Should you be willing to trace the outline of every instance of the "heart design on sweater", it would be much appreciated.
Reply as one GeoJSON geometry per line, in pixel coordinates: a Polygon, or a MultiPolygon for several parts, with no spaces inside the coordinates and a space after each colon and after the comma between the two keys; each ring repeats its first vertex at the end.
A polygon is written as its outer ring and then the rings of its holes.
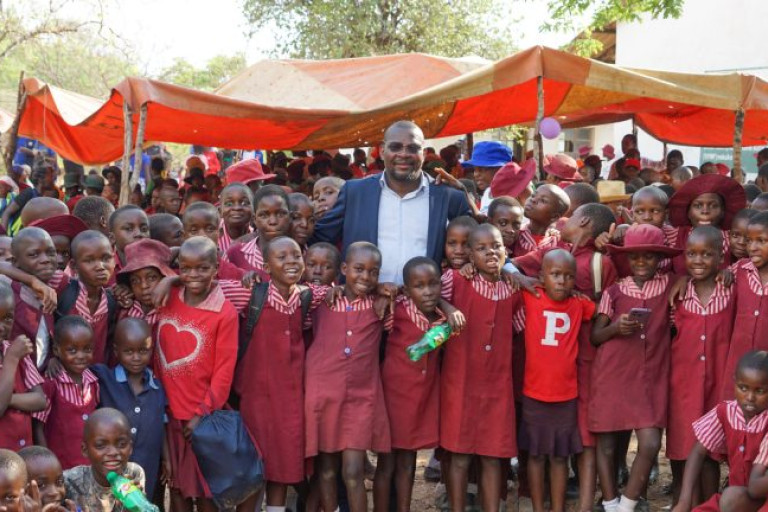
{"type": "Polygon", "coordinates": [[[161,364],[167,370],[182,366],[196,359],[202,350],[203,344],[202,336],[198,330],[192,327],[181,325],[172,319],[165,319],[160,322],[158,330],[158,340],[157,349],[161,364]]]}

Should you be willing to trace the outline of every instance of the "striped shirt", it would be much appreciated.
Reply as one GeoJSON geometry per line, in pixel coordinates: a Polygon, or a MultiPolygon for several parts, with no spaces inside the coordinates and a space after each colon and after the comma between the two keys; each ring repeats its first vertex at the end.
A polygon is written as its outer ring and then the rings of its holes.
{"type": "MultiPolygon", "coordinates": [[[[483,297],[490,300],[498,301],[507,299],[513,296],[516,291],[502,279],[492,282],[484,278],[477,272],[472,280],[472,285],[475,291],[483,297]]],[[[445,300],[452,300],[454,289],[454,279],[463,278],[456,270],[449,270],[443,274],[441,278],[442,284],[442,295],[445,300]]]]}
{"type": "Polygon", "coordinates": [[[716,314],[724,310],[730,303],[733,298],[732,287],[725,287],[722,283],[717,282],[708,302],[706,305],[702,304],[697,294],[693,281],[689,281],[686,288],[682,302],[682,307],[687,311],[694,314],[703,316],[716,314]]]}
{"type": "Polygon", "coordinates": [[[263,270],[264,264],[263,255],[259,245],[259,238],[257,235],[255,238],[241,246],[240,250],[243,254],[246,260],[251,266],[259,270],[263,270]]]}
{"type": "Polygon", "coordinates": [[[758,454],[756,458],[752,464],[757,464],[768,467],[768,436],[766,436],[761,443],[758,454]]]}
{"type": "MultiPolygon", "coordinates": [[[[225,224],[222,218],[219,225],[219,233],[218,246],[220,251],[225,255],[234,241],[229,234],[226,229],[225,224]]],[[[254,230],[249,224],[246,234],[250,233],[254,230]]]]}
{"type": "MultiPolygon", "coordinates": [[[[98,400],[99,394],[98,377],[87,368],[82,375],[82,388],[75,383],[67,372],[62,369],[58,375],[52,379],[47,378],[45,382],[54,382],[54,393],[69,403],[76,406],[83,406],[98,400]]],[[[45,423],[51,411],[51,398],[49,395],[47,405],[45,410],[32,414],[35,418],[45,423]]]]}
{"type": "MultiPolygon", "coordinates": [[[[436,321],[430,321],[418,308],[411,298],[402,295],[397,297],[396,302],[403,306],[409,318],[417,328],[423,332],[427,331],[431,328],[446,323],[447,319],[444,313],[438,308],[434,309],[437,315],[436,321]]],[[[385,322],[384,329],[388,331],[392,330],[394,323],[394,315],[388,315],[385,322]]]]}
{"type": "MultiPolygon", "coordinates": [[[[30,356],[26,356],[19,361],[19,366],[17,366],[17,371],[22,370],[22,379],[26,390],[30,390],[35,387],[40,385],[43,383],[43,379],[30,356]]],[[[6,340],[2,342],[2,351],[3,357],[11,346],[11,342],[6,340]]],[[[2,370],[3,364],[3,358],[0,358],[0,370],[2,370]]]]}
{"type": "MultiPolygon", "coordinates": [[[[711,453],[727,454],[727,447],[725,430],[718,417],[717,406],[693,423],[694,436],[711,453]]],[[[741,409],[735,400],[726,401],[726,414],[730,427],[735,430],[753,433],[764,431],[768,422],[768,410],[764,411],[747,422],[741,409]]]]}
{"type": "Polygon", "coordinates": [[[519,231],[516,243],[521,249],[527,253],[535,250],[539,248],[545,248],[556,247],[560,238],[560,232],[553,228],[549,228],[541,240],[537,243],[528,226],[519,231]]]}
{"type": "Polygon", "coordinates": [[[738,276],[739,273],[746,274],[746,278],[750,289],[753,293],[759,296],[768,295],[768,283],[764,284],[762,283],[759,271],[751,260],[747,259],[743,259],[735,263],[731,266],[731,270],[738,276]]]}
{"type": "MultiPolygon", "coordinates": [[[[669,274],[658,274],[644,283],[642,289],[638,287],[632,276],[626,277],[616,282],[620,292],[632,298],[643,300],[647,300],[658,296],[666,291],[670,278],[669,274]]],[[[598,313],[611,317],[614,315],[613,305],[614,299],[611,295],[611,287],[603,293],[598,309],[598,313]]]]}
{"type": "Polygon", "coordinates": [[[158,312],[156,308],[154,308],[147,312],[145,312],[142,306],[139,301],[134,300],[132,305],[126,312],[126,316],[132,318],[144,319],[151,328],[156,324],[158,320],[157,316],[158,312]]]}

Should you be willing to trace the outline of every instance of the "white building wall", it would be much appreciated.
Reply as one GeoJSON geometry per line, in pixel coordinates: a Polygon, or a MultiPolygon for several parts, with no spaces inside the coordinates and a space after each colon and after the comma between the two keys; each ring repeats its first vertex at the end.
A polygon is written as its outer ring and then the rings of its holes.
{"type": "MultiPolygon", "coordinates": [[[[705,73],[741,72],[758,75],[768,80],[768,40],[765,29],[768,18],[768,0],[685,0],[682,16],[678,19],[656,20],[647,19],[641,22],[619,24],[617,28],[616,64],[622,66],[681,72],[705,73]]],[[[603,137],[610,137],[615,147],[619,150],[621,137],[631,131],[631,122],[613,124],[612,135],[605,133],[603,129],[596,130],[596,146],[601,146],[607,142],[603,137]]],[[[644,157],[661,159],[664,145],[640,131],[637,142],[644,157]]],[[[696,148],[669,146],[668,149],[678,148],[683,151],[685,162],[699,166],[700,150],[696,148]]],[[[751,152],[745,151],[744,160],[753,158],[751,152]]]]}

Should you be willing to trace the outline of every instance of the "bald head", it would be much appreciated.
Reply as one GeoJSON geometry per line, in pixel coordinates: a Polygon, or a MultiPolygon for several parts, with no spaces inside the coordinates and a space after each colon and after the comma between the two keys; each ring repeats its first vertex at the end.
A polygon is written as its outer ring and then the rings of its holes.
{"type": "Polygon", "coordinates": [[[51,247],[53,247],[53,242],[49,234],[41,228],[35,227],[27,227],[20,230],[11,242],[11,251],[13,256],[18,260],[20,256],[20,252],[25,247],[28,242],[33,242],[45,241],[49,242],[51,247]]]}
{"type": "Polygon", "coordinates": [[[118,426],[125,429],[126,432],[130,432],[131,427],[129,421],[123,413],[116,409],[110,408],[100,408],[93,412],[86,420],[83,435],[84,439],[90,437],[96,429],[107,427],[118,426]]]}
{"type": "Polygon", "coordinates": [[[218,249],[215,243],[207,237],[201,236],[195,236],[188,239],[181,245],[180,250],[179,257],[182,258],[190,257],[195,258],[203,258],[211,260],[215,265],[218,261],[218,249]]]}
{"type": "Polygon", "coordinates": [[[569,197],[563,189],[556,185],[552,184],[544,184],[537,188],[537,191],[547,191],[553,195],[557,202],[557,211],[553,212],[559,217],[566,213],[570,207],[571,202],[569,197]]]}
{"type": "Polygon", "coordinates": [[[411,132],[419,136],[422,141],[424,140],[423,132],[417,124],[408,120],[400,120],[390,125],[384,133],[384,140],[385,142],[393,138],[395,133],[403,132],[404,131],[411,132]]]}
{"type": "Polygon", "coordinates": [[[563,249],[555,249],[546,253],[542,260],[542,269],[547,268],[553,264],[570,266],[575,274],[576,268],[576,262],[574,256],[569,252],[563,249]]]}
{"type": "Polygon", "coordinates": [[[48,197],[37,197],[28,201],[22,210],[21,215],[21,221],[23,226],[29,226],[32,222],[56,216],[69,214],[69,210],[65,203],[57,199],[48,197]]]}

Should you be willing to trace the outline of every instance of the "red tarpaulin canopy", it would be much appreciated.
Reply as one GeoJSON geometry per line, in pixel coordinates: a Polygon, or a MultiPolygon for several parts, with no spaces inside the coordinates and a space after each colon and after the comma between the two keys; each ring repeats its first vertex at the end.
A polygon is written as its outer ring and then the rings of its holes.
{"type": "Polygon", "coordinates": [[[145,139],[233,148],[300,149],[369,146],[378,142],[384,129],[396,119],[412,119],[422,127],[427,137],[449,136],[514,124],[534,122],[537,110],[537,79],[543,76],[545,115],[556,117],[564,127],[586,126],[630,119],[661,141],[686,145],[725,147],[733,145],[736,110],[744,109],[743,145],[763,145],[768,139],[768,83],[755,77],[737,74],[719,75],[686,74],[622,68],[537,46],[493,63],[410,54],[330,61],[281,60],[259,62],[211,94],[142,78],[127,78],[115,87],[106,102],[59,89],[32,78],[24,81],[28,99],[19,124],[19,134],[40,140],[66,158],[91,165],[119,159],[123,152],[123,101],[130,105],[136,130],[140,106],[147,105],[145,139]]]}

